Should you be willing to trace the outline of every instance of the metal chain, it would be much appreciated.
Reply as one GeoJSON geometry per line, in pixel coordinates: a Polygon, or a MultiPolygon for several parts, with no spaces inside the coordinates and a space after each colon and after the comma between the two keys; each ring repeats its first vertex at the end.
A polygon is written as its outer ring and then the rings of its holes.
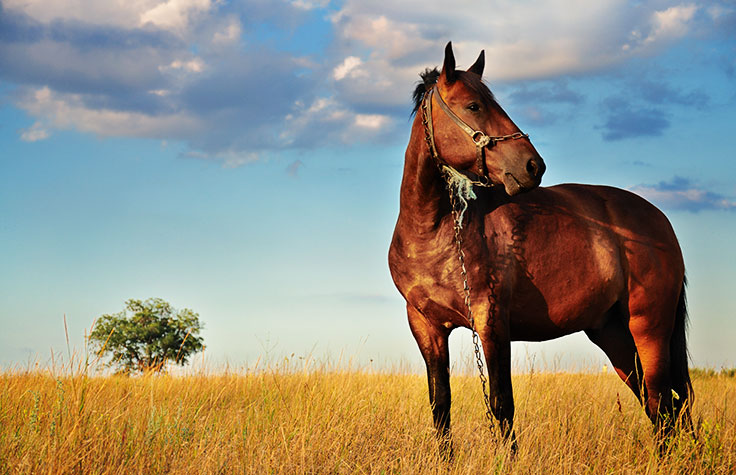
{"type": "MultiPolygon", "coordinates": [[[[491,428],[494,426],[494,422],[489,395],[487,389],[488,381],[485,375],[484,366],[479,340],[479,336],[476,327],[472,311],[470,289],[467,272],[465,264],[465,254],[462,247],[462,240],[461,231],[462,227],[461,216],[457,209],[455,196],[450,189],[449,193],[454,221],[454,232],[456,247],[462,275],[464,295],[464,301],[467,308],[467,319],[471,325],[472,337],[474,348],[476,363],[479,373],[479,377],[481,384],[484,402],[486,407],[485,415],[491,428]]],[[[495,313],[495,281],[491,278],[491,306],[489,313],[492,317],[495,313]]]]}
{"type": "Polygon", "coordinates": [[[495,143],[496,142],[525,138],[529,138],[529,135],[521,132],[515,132],[515,133],[507,135],[490,137],[491,141],[495,143]]]}
{"type": "MultiPolygon", "coordinates": [[[[467,309],[467,319],[470,323],[476,363],[479,373],[485,407],[485,415],[489,423],[489,428],[494,428],[494,421],[488,389],[488,379],[486,378],[479,338],[472,311],[470,289],[465,261],[465,254],[462,246],[463,242],[461,233],[462,225],[462,214],[458,210],[456,197],[442,168],[443,165],[434,147],[430,121],[428,100],[426,95],[422,105],[422,119],[426,144],[429,151],[442,176],[444,177],[450,200],[454,224],[454,237],[463,280],[464,302],[467,309]]],[[[496,297],[495,293],[496,281],[496,276],[492,272],[489,279],[490,295],[489,322],[495,316],[496,306],[496,297]]],[[[510,135],[490,138],[495,142],[527,137],[526,134],[518,132],[510,135]]],[[[474,184],[488,187],[490,184],[470,180],[474,184]]]]}

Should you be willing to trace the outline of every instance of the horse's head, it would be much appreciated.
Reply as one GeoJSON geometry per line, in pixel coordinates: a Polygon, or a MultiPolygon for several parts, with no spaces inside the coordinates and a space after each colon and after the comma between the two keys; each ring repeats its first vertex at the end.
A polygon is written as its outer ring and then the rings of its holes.
{"type": "Polygon", "coordinates": [[[467,71],[456,70],[452,46],[449,42],[445,50],[444,64],[441,73],[427,71],[423,76],[425,81],[423,94],[415,93],[416,109],[421,108],[420,98],[429,103],[430,129],[436,151],[442,162],[458,170],[471,172],[487,178],[491,183],[502,184],[509,196],[538,187],[545,169],[544,162],[526,135],[522,133],[496,101],[490,91],[481,79],[485,63],[484,51],[467,71]]]}

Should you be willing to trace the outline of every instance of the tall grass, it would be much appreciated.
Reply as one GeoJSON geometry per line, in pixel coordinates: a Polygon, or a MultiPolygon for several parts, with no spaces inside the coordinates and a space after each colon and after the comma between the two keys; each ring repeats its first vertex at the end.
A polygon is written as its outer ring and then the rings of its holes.
{"type": "Polygon", "coordinates": [[[667,456],[657,457],[650,424],[627,387],[613,374],[530,373],[514,376],[519,452],[512,461],[507,450],[484,425],[482,403],[477,378],[469,374],[452,377],[455,461],[449,466],[438,459],[424,376],[398,371],[343,370],[327,367],[277,365],[263,370],[218,374],[122,376],[87,376],[83,370],[56,376],[50,371],[6,371],[0,374],[0,473],[495,473],[734,473],[736,469],[736,379],[719,373],[695,372],[697,441],[683,435],[674,441],[667,456]]]}

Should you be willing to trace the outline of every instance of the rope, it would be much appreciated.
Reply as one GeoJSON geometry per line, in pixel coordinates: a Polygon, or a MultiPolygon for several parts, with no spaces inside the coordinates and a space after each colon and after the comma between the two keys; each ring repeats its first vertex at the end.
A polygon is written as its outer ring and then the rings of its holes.
{"type": "Polygon", "coordinates": [[[450,166],[442,165],[442,172],[444,173],[449,193],[457,198],[460,206],[458,210],[453,209],[453,211],[457,211],[460,215],[456,218],[456,222],[460,229],[462,229],[462,224],[465,212],[468,206],[468,201],[476,199],[477,197],[473,189],[473,181],[450,166]]]}

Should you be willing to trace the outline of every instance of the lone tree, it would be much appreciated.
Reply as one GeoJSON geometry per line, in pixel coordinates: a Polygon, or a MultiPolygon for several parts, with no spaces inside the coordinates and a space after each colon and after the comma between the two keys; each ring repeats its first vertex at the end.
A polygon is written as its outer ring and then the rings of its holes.
{"type": "Polygon", "coordinates": [[[154,297],[144,301],[132,299],[127,301],[125,310],[119,313],[102,315],[97,321],[89,337],[92,346],[110,356],[110,364],[118,367],[118,371],[125,373],[153,370],[159,372],[163,370],[168,362],[184,365],[192,355],[203,349],[203,340],[199,333],[202,327],[198,314],[189,309],[176,310],[166,301],[154,297]]]}

